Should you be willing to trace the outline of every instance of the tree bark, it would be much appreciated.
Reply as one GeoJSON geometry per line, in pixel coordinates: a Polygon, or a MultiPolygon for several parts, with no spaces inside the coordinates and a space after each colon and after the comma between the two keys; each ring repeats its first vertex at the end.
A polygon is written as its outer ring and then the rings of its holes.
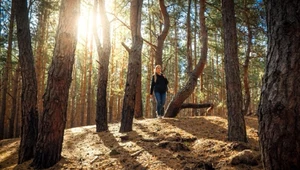
{"type": "Polygon", "coordinates": [[[248,32],[247,38],[248,38],[247,44],[247,48],[245,56],[245,61],[243,66],[244,80],[243,78],[245,94],[244,99],[244,104],[243,115],[247,115],[248,111],[249,113],[250,100],[251,102],[250,94],[249,81],[248,76],[249,78],[248,69],[249,71],[250,54],[252,46],[252,30],[250,26],[249,15],[247,10],[249,9],[247,7],[246,4],[244,5],[245,9],[244,13],[246,20],[246,24],[248,32]]]}
{"type": "Polygon", "coordinates": [[[37,144],[36,147],[36,152],[33,161],[31,165],[37,169],[49,168],[58,162],[61,158],[62,146],[66,121],[66,116],[69,93],[69,89],[72,79],[72,73],[77,40],[77,27],[80,5],[80,0],[62,0],[60,10],[59,21],[56,38],[56,42],[54,50],[54,56],[49,71],[46,91],[44,97],[44,110],[41,119],[37,144]]]}
{"type": "Polygon", "coordinates": [[[299,41],[300,29],[299,13],[300,7],[300,2],[296,0],[280,1],[274,1],[268,0],[266,3],[267,10],[268,42],[268,50],[266,60],[266,65],[265,72],[258,111],[257,111],[259,119],[259,136],[264,169],[270,170],[289,169],[300,169],[300,111],[300,81],[299,77],[300,73],[300,64],[299,60],[300,56],[300,45],[299,41]]]}
{"type": "MultiPolygon", "coordinates": [[[[99,69],[98,76],[99,74],[98,81],[97,95],[96,126],[96,131],[98,132],[105,131],[108,129],[107,118],[107,112],[108,114],[107,105],[107,92],[108,72],[109,60],[111,51],[110,32],[110,24],[107,17],[105,13],[105,0],[100,0],[99,7],[101,20],[102,28],[103,46],[101,43],[98,37],[97,31],[96,29],[96,25],[94,25],[94,32],[98,55],[99,57],[99,69]]],[[[96,0],[94,4],[97,4],[96,0]]]]}
{"type": "Polygon", "coordinates": [[[74,78],[73,81],[71,88],[71,101],[70,118],[70,127],[75,127],[76,124],[75,123],[76,112],[77,108],[76,102],[77,100],[76,101],[77,82],[76,84],[77,80],[77,72],[76,65],[73,65],[73,67],[74,71],[72,72],[73,76],[72,77],[74,78]]]}
{"type": "Polygon", "coordinates": [[[4,139],[4,125],[5,121],[4,120],[6,112],[6,102],[7,97],[6,97],[8,89],[9,81],[9,73],[12,68],[11,59],[12,61],[12,42],[14,26],[15,12],[15,3],[16,2],[12,1],[10,19],[9,28],[8,39],[7,56],[4,70],[3,77],[2,91],[0,98],[1,96],[1,107],[2,105],[0,112],[0,140],[3,139],[4,139]]]}
{"type": "Polygon", "coordinates": [[[132,46],[129,52],[128,70],[124,96],[122,112],[122,116],[121,123],[120,132],[127,132],[132,131],[132,128],[134,112],[136,96],[136,84],[139,74],[137,69],[136,68],[140,67],[141,63],[141,54],[143,42],[141,35],[141,16],[143,0],[131,0],[130,13],[130,24],[132,40],[132,46]]]}
{"type": "MultiPolygon", "coordinates": [[[[197,46],[198,48],[197,34],[198,36],[197,32],[197,28],[198,26],[199,25],[195,24],[193,26],[194,33],[193,42],[193,46],[194,50],[193,51],[194,55],[193,55],[194,57],[193,64],[195,68],[197,64],[198,49],[197,46]]],[[[198,88],[199,90],[198,86],[196,86],[194,91],[192,95],[193,97],[193,103],[198,103],[198,88]]],[[[198,18],[198,11],[197,13],[198,6],[197,4],[198,0],[194,0],[194,6],[195,14],[195,18],[198,18]]],[[[193,116],[197,116],[198,114],[198,110],[194,109],[193,108],[192,114],[193,116]]]]}
{"type": "Polygon", "coordinates": [[[44,70],[44,61],[46,57],[47,59],[45,44],[46,46],[46,38],[47,24],[49,16],[49,11],[47,8],[48,2],[44,0],[40,3],[39,9],[38,20],[38,24],[37,29],[38,27],[36,39],[37,39],[37,46],[35,54],[36,59],[35,70],[36,68],[37,84],[38,88],[37,101],[37,108],[40,116],[42,114],[43,110],[43,101],[42,99],[44,91],[45,86],[43,77],[45,73],[44,70]]]}
{"type": "Polygon", "coordinates": [[[222,16],[224,32],[225,36],[224,40],[225,58],[225,68],[226,80],[227,98],[228,120],[228,137],[229,141],[236,141],[247,142],[245,122],[242,110],[242,96],[240,76],[237,45],[236,23],[235,19],[234,2],[233,0],[222,0],[222,16]]]}
{"type": "MultiPolygon", "coordinates": [[[[147,71],[146,88],[147,96],[146,94],[145,112],[145,117],[150,118],[152,117],[152,108],[151,110],[152,101],[151,103],[152,99],[150,97],[150,88],[151,78],[153,74],[153,69],[152,71],[153,64],[153,60],[155,47],[154,49],[153,46],[149,46],[148,53],[149,57],[149,61],[147,64],[147,71]]],[[[149,32],[149,42],[152,43],[153,41],[153,35],[151,32],[153,28],[152,27],[152,16],[150,12],[147,17],[148,17],[148,27],[150,31],[149,32]]],[[[153,1],[148,0],[147,3],[148,4],[150,4],[146,7],[149,8],[146,10],[150,11],[153,1]]]]}
{"type": "Polygon", "coordinates": [[[192,54],[191,43],[192,45],[191,30],[191,15],[190,17],[191,13],[191,0],[188,0],[188,8],[186,24],[187,24],[187,64],[188,62],[187,69],[187,73],[189,74],[191,73],[193,68],[192,54]]]}
{"type": "Polygon", "coordinates": [[[142,78],[141,74],[142,70],[142,66],[141,63],[142,65],[141,57],[139,58],[140,62],[139,60],[140,63],[138,67],[136,68],[135,68],[138,74],[136,85],[136,90],[135,105],[134,114],[135,118],[142,118],[143,116],[143,112],[142,95],[142,78]]]}
{"type": "Polygon", "coordinates": [[[205,22],[205,18],[204,14],[205,8],[205,0],[200,0],[200,21],[201,25],[200,26],[202,38],[201,36],[201,42],[202,46],[201,51],[201,56],[195,68],[189,76],[188,80],[184,87],[181,89],[179,91],[174,97],[170,103],[168,107],[166,112],[165,117],[176,117],[180,110],[182,104],[192,93],[197,84],[197,81],[199,77],[202,73],[204,69],[204,67],[206,63],[208,46],[207,47],[208,41],[207,30],[205,22]]]}
{"type": "Polygon", "coordinates": [[[165,0],[159,0],[159,3],[161,11],[163,18],[163,23],[164,27],[162,32],[161,33],[157,38],[157,44],[155,54],[155,65],[162,65],[162,58],[164,46],[164,42],[168,33],[170,25],[170,22],[169,15],[166,8],[164,1],[165,0]]]}
{"type": "Polygon", "coordinates": [[[19,60],[21,68],[22,82],[22,90],[21,107],[22,117],[21,138],[18,163],[22,163],[30,159],[34,156],[34,150],[37,138],[38,121],[37,104],[37,88],[36,75],[34,65],[34,61],[32,49],[31,45],[31,41],[28,16],[27,1],[19,0],[14,0],[15,6],[16,21],[17,25],[17,33],[19,52],[19,60]]]}
{"type": "Polygon", "coordinates": [[[136,96],[135,105],[134,114],[135,118],[142,118],[143,116],[143,112],[142,105],[143,107],[142,100],[142,80],[141,73],[142,69],[141,68],[141,63],[140,65],[137,69],[138,75],[136,87],[136,96]]]}
{"type": "MultiPolygon", "coordinates": [[[[147,110],[147,114],[148,113],[150,118],[155,118],[156,116],[156,101],[153,97],[153,95],[151,99],[150,96],[150,83],[152,78],[154,67],[156,52],[156,48],[155,46],[151,46],[149,53],[150,53],[149,58],[150,56],[149,61],[150,59],[149,64],[148,72],[147,87],[148,87],[147,92],[149,92],[149,97],[147,102],[149,110],[147,110]]],[[[151,32],[153,31],[156,32],[156,27],[152,26],[154,25],[154,19],[152,13],[150,13],[149,18],[149,30],[151,30],[150,32],[149,39],[151,44],[153,42],[154,36],[151,32]]],[[[153,7],[153,1],[149,2],[149,0],[148,0],[149,8],[151,8],[152,5],[153,7]]],[[[150,12],[151,9],[149,9],[150,12]]],[[[146,107],[147,109],[147,106],[146,107]]]]}

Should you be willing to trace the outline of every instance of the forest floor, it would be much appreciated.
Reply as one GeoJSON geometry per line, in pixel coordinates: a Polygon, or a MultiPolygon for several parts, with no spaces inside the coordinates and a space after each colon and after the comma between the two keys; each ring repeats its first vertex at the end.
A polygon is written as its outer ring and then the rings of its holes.
{"type": "MultiPolygon", "coordinates": [[[[204,169],[209,170],[213,169],[230,170],[240,170],[245,169],[258,170],[263,168],[260,159],[258,136],[258,125],[257,118],[249,116],[245,117],[246,122],[248,143],[230,142],[227,139],[227,119],[215,116],[197,116],[199,117],[151,119],[134,120],[133,131],[125,134],[119,132],[120,123],[109,124],[109,130],[106,132],[95,133],[95,126],[89,126],[67,129],[65,133],[62,154],[62,159],[55,165],[48,169],[108,169],[141,170],[145,169],[156,170],[167,170],[176,169],[185,170],[204,169]]],[[[9,139],[0,141],[0,169],[33,169],[29,167],[30,161],[17,165],[18,148],[20,139],[9,139]]]]}

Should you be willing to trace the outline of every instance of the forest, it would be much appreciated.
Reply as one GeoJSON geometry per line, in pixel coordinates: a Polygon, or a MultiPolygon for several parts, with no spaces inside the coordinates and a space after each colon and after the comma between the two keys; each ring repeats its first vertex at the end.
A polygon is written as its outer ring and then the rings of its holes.
{"type": "Polygon", "coordinates": [[[300,72],[300,40],[300,3],[296,0],[279,1],[265,0],[188,0],[184,1],[168,0],[106,0],[1,0],[0,55],[0,149],[0,169],[20,169],[30,167],[37,169],[51,168],[55,169],[74,168],[116,169],[270,169],[300,169],[300,122],[300,80],[298,76],[300,72]],[[164,114],[163,120],[157,118],[157,100],[150,93],[157,65],[161,66],[162,75],[168,80],[165,105],[162,110],[164,114]],[[72,139],[74,147],[84,147],[76,152],[81,158],[70,155],[72,139]],[[100,147],[94,146],[95,140],[99,140],[100,147]],[[163,163],[153,164],[157,158],[163,163]],[[141,150],[133,143],[140,143],[141,150]],[[74,136],[87,136],[78,139],[74,136]]]}

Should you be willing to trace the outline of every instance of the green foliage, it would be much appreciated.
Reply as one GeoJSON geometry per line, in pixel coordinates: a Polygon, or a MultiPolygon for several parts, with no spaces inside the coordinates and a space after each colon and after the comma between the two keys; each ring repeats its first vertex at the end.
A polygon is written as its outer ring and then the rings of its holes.
{"type": "MultiPolygon", "coordinates": [[[[207,62],[201,82],[199,77],[197,87],[195,91],[195,96],[202,102],[210,102],[220,107],[225,107],[225,100],[226,96],[225,91],[224,59],[223,30],[222,26],[221,3],[219,0],[207,0],[205,13],[208,36],[208,57],[207,62]],[[202,86],[200,90],[200,82],[202,86]]],[[[236,0],[235,5],[237,22],[238,44],[240,64],[241,68],[244,63],[248,32],[246,22],[248,15],[251,30],[253,34],[251,56],[249,68],[249,77],[252,103],[257,106],[261,84],[261,79],[263,74],[266,51],[266,28],[264,7],[262,3],[254,0],[236,0]]],[[[130,1],[106,0],[107,14],[110,21],[111,30],[112,54],[109,69],[114,68],[114,72],[110,72],[108,90],[112,89],[113,93],[121,98],[124,92],[127,69],[128,53],[121,44],[123,41],[129,48],[131,45],[131,33],[128,27],[130,24],[130,1]]],[[[188,1],[181,1],[169,0],[165,1],[170,18],[171,26],[166,40],[164,46],[163,62],[165,67],[164,74],[168,77],[170,84],[170,88],[174,88],[175,84],[175,68],[178,68],[179,89],[184,85],[188,77],[186,73],[187,65],[187,23],[188,1]],[[176,50],[178,55],[178,63],[175,63],[175,54],[176,50]]],[[[149,63],[151,63],[153,50],[151,46],[156,44],[156,40],[163,27],[158,1],[154,0],[144,0],[142,18],[142,37],[147,41],[144,41],[142,55],[142,79],[143,101],[146,97],[149,78],[147,76],[150,69],[152,75],[152,69],[149,63]]],[[[32,46],[35,53],[39,37],[38,30],[38,20],[43,9],[49,12],[49,19],[47,23],[46,40],[45,46],[46,52],[45,56],[47,69],[52,59],[58,20],[58,12],[60,4],[59,0],[52,1],[48,0],[42,1],[33,1],[30,10],[30,25],[32,37],[32,46]]],[[[199,1],[193,0],[191,8],[191,24],[192,46],[193,64],[197,63],[201,54],[199,9],[200,11],[199,1]]],[[[7,43],[8,26],[11,0],[1,1],[0,42],[0,70],[2,70],[5,63],[7,43]]],[[[82,65],[86,58],[84,58],[86,46],[85,40],[79,38],[80,40],[77,46],[76,59],[74,68],[77,78],[73,77],[74,82],[79,90],[82,74],[82,65]]],[[[92,50],[93,60],[92,74],[93,90],[96,91],[97,85],[97,79],[99,63],[95,44],[92,50]]],[[[93,5],[90,1],[86,0],[82,2],[82,16],[87,16],[93,5]]],[[[13,61],[17,62],[17,42],[14,36],[13,43],[13,61]]],[[[102,26],[98,23],[99,33],[102,26]]]]}

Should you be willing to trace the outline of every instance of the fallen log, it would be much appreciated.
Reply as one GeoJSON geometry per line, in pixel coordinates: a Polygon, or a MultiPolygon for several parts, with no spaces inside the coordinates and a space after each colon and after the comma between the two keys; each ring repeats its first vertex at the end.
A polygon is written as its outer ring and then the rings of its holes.
{"type": "Polygon", "coordinates": [[[210,114],[213,109],[214,105],[211,103],[196,104],[194,103],[183,103],[180,108],[180,110],[187,108],[197,109],[206,108],[207,108],[204,114],[205,116],[210,114]]]}
{"type": "Polygon", "coordinates": [[[180,109],[191,108],[197,109],[200,108],[206,108],[213,109],[213,106],[215,106],[211,103],[198,104],[192,103],[183,103],[180,108],[180,109]]]}
{"type": "Polygon", "coordinates": [[[189,108],[196,109],[207,108],[205,112],[205,116],[206,115],[210,114],[213,109],[214,105],[215,104],[209,103],[198,104],[194,103],[187,103],[177,104],[177,105],[173,103],[173,105],[169,104],[169,105],[165,114],[165,117],[176,117],[179,112],[183,109],[189,108]]]}

